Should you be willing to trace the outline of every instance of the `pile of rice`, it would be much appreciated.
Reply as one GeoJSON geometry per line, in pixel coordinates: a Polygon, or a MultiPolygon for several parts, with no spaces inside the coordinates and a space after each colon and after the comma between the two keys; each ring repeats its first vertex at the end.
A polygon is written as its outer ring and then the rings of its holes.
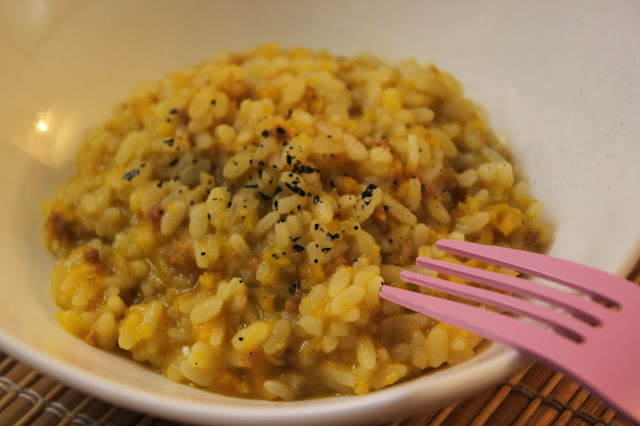
{"type": "Polygon", "coordinates": [[[402,269],[420,271],[414,264],[417,255],[459,261],[433,247],[441,237],[541,251],[551,242],[551,232],[540,220],[542,204],[529,198],[527,185],[515,175],[508,150],[490,129],[481,111],[465,96],[454,76],[410,59],[391,65],[368,55],[345,58],[300,48],[287,50],[268,44],[246,53],[218,55],[215,60],[170,74],[159,81],[138,83],[126,101],[116,107],[111,118],[90,134],[77,153],[77,174],[43,205],[47,246],[59,259],[51,280],[60,323],[71,333],[102,349],[123,353],[178,382],[192,384],[222,394],[250,398],[292,400],[335,394],[363,394],[421,374],[426,369],[455,364],[472,357],[481,338],[379,299],[381,284],[413,289],[398,278],[402,269]]]}

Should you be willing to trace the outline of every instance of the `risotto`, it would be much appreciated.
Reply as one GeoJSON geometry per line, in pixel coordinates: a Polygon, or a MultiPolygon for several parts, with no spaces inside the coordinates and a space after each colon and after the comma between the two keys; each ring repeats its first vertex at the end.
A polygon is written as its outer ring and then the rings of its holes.
{"type": "Polygon", "coordinates": [[[379,299],[381,285],[410,287],[399,279],[401,269],[420,271],[414,264],[417,255],[461,261],[434,248],[441,237],[541,251],[551,242],[550,230],[540,221],[542,205],[529,197],[527,185],[514,172],[507,147],[494,135],[480,109],[463,96],[462,87],[452,75],[410,59],[391,65],[368,55],[338,57],[305,49],[284,50],[269,44],[243,54],[220,54],[214,60],[169,74],[159,81],[139,83],[106,122],[90,133],[77,154],[77,174],[44,203],[46,246],[59,258],[50,280],[60,323],[71,333],[100,348],[125,354],[174,380],[226,395],[263,399],[294,400],[334,394],[364,394],[416,376],[429,369],[459,363],[472,357],[481,338],[379,299]]]}

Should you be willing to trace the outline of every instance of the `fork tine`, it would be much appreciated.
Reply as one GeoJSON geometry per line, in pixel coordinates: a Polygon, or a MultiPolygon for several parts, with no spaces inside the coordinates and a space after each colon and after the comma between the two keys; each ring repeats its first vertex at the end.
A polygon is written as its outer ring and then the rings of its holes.
{"type": "Polygon", "coordinates": [[[592,328],[584,322],[575,318],[549,308],[522,299],[488,290],[444,280],[403,270],[400,275],[402,280],[421,286],[434,289],[470,300],[505,310],[509,312],[526,316],[552,326],[582,341],[592,328]]]}
{"type": "MultiPolygon", "coordinates": [[[[603,318],[610,318],[611,312],[603,306],[586,299],[578,295],[520,278],[444,261],[420,257],[416,261],[417,266],[449,275],[458,277],[491,287],[515,293],[540,300],[564,309],[576,315],[595,323],[600,323],[603,318]]],[[[484,261],[490,262],[487,256],[484,261]]]]}
{"type": "Polygon", "coordinates": [[[573,262],[545,255],[501,247],[442,239],[435,244],[440,250],[513,269],[534,276],[546,279],[606,300],[619,306],[623,304],[628,297],[633,297],[634,290],[627,280],[600,270],[573,262]],[[603,281],[607,283],[606,287],[602,285],[603,281]]]}
{"type": "Polygon", "coordinates": [[[566,368],[571,365],[579,354],[580,344],[573,341],[550,330],[546,330],[536,325],[511,317],[470,305],[384,285],[380,290],[381,297],[392,302],[435,319],[470,331],[485,338],[513,347],[527,355],[555,366],[566,368]]]}

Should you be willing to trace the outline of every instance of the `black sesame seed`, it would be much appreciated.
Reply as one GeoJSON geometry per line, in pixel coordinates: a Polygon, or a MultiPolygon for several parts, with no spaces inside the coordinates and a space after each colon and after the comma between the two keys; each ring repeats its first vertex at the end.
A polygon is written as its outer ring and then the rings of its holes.
{"type": "Polygon", "coordinates": [[[332,249],[328,247],[326,248],[322,248],[322,252],[327,253],[332,249]]]}
{"type": "Polygon", "coordinates": [[[304,251],[304,247],[302,245],[296,244],[294,245],[293,246],[293,250],[298,253],[304,251]]]}
{"type": "Polygon", "coordinates": [[[172,147],[174,143],[174,139],[172,138],[165,140],[164,143],[165,144],[170,147],[172,147]]]}
{"type": "Polygon", "coordinates": [[[356,224],[353,228],[354,230],[358,230],[359,228],[358,224],[357,226],[356,224]]]}
{"type": "Polygon", "coordinates": [[[169,110],[169,114],[175,115],[178,114],[179,111],[177,110],[179,109],[173,108],[169,110]]]}
{"type": "Polygon", "coordinates": [[[277,127],[277,129],[276,129],[278,133],[283,134],[287,133],[286,132],[286,130],[285,129],[281,127],[277,127]]]}
{"type": "Polygon", "coordinates": [[[294,157],[290,156],[292,155],[287,155],[286,160],[287,164],[290,165],[292,164],[292,161],[294,157]]]}
{"type": "Polygon", "coordinates": [[[320,199],[319,195],[315,195],[313,199],[313,203],[315,204],[319,204],[317,203],[321,200],[320,199]]]}
{"type": "Polygon", "coordinates": [[[206,252],[202,252],[200,253],[202,256],[206,255],[206,252]]]}
{"type": "Polygon", "coordinates": [[[178,165],[176,164],[180,161],[178,160],[180,159],[176,158],[175,159],[171,161],[170,166],[172,167],[176,165],[178,165]]]}

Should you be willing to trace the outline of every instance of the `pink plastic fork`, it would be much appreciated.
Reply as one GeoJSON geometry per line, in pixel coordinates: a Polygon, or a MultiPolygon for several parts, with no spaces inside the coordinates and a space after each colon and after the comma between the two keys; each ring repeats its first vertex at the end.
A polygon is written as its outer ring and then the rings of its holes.
{"type": "Polygon", "coordinates": [[[497,308],[504,312],[521,315],[516,317],[459,302],[422,294],[385,285],[380,290],[381,297],[436,319],[468,330],[486,338],[510,346],[531,357],[551,365],[569,375],[636,422],[640,422],[640,301],[640,287],[632,282],[597,269],[545,255],[505,248],[451,240],[440,240],[435,244],[440,250],[508,268],[566,286],[584,294],[570,292],[525,279],[428,258],[418,257],[417,266],[530,298],[527,300],[485,289],[456,283],[408,271],[401,272],[401,278],[405,281],[497,308]],[[528,317],[538,322],[523,321],[521,317],[528,317]],[[604,301],[614,308],[609,308],[598,301],[604,301]],[[533,303],[535,299],[546,304],[533,303]]]}

